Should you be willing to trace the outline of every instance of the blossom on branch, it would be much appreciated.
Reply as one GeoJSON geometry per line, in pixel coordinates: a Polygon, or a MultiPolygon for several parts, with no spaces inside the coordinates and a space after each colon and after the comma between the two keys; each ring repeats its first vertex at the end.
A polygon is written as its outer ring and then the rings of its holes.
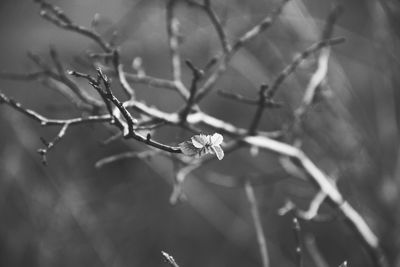
{"type": "Polygon", "coordinates": [[[190,140],[180,143],[179,146],[183,153],[184,154],[191,157],[196,157],[198,158],[206,154],[215,154],[219,160],[222,160],[224,156],[224,153],[220,145],[222,144],[223,140],[223,135],[216,133],[212,135],[206,135],[202,134],[193,136],[190,140]]]}

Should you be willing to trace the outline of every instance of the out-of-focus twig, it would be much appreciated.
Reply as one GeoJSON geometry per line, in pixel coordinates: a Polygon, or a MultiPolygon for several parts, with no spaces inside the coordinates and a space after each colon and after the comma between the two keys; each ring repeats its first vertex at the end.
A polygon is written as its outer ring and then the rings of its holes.
{"type": "Polygon", "coordinates": [[[165,260],[173,267],[179,267],[179,265],[178,265],[173,257],[167,253],[163,251],[162,250],[162,254],[165,260]]]}
{"type": "Polygon", "coordinates": [[[197,90],[198,83],[199,81],[203,76],[203,71],[195,67],[191,61],[187,60],[186,61],[187,66],[192,70],[193,76],[190,89],[190,95],[187,101],[187,103],[183,110],[181,114],[181,120],[183,124],[186,123],[187,116],[190,112],[195,102],[194,102],[197,90]]]}
{"type": "Polygon", "coordinates": [[[267,16],[260,22],[245,33],[234,43],[231,49],[227,52],[225,52],[219,60],[218,66],[208,78],[203,85],[198,91],[196,98],[196,104],[209,93],[213,88],[216,82],[223,73],[225,72],[227,65],[235,53],[247,43],[263,32],[269,28],[281,13],[285,4],[290,0],[283,0],[279,6],[272,12],[272,14],[267,16]]]}
{"type": "Polygon", "coordinates": [[[267,94],[266,93],[268,89],[268,85],[264,84],[260,86],[259,93],[259,97],[256,110],[252,120],[251,121],[248,131],[249,135],[254,135],[256,132],[256,130],[261,120],[262,116],[264,110],[266,105],[265,104],[268,98],[267,94]]]}
{"type": "Polygon", "coordinates": [[[111,45],[104,40],[101,36],[92,29],[89,29],[82,26],[76,24],[58,7],[49,3],[44,0],[34,0],[34,2],[38,3],[41,7],[40,15],[45,19],[49,21],[57,26],[67,30],[75,32],[85,36],[91,39],[97,43],[104,51],[108,52],[112,51],[111,45]]]}
{"type": "Polygon", "coordinates": [[[271,84],[268,93],[271,98],[276,94],[281,85],[288,76],[296,69],[298,65],[311,55],[324,47],[331,46],[343,43],[346,39],[342,37],[337,37],[339,38],[334,38],[326,40],[321,41],[314,44],[308,48],[300,54],[295,57],[292,62],[283,69],[274,80],[271,84]]]}
{"type": "Polygon", "coordinates": [[[246,180],[244,185],[247,198],[250,205],[250,209],[253,221],[255,227],[258,244],[262,260],[263,266],[264,267],[269,267],[270,263],[268,254],[267,243],[265,239],[265,236],[258,207],[257,199],[256,198],[253,187],[250,182],[251,181],[246,180]]]}
{"type": "MultiPolygon", "coordinates": [[[[299,127],[306,112],[309,108],[313,102],[316,93],[318,88],[324,80],[327,74],[328,70],[328,62],[330,54],[330,48],[331,47],[327,46],[322,48],[319,55],[318,60],[317,68],[313,74],[307,86],[300,106],[296,109],[295,114],[294,131],[297,131],[299,127]]],[[[342,12],[341,6],[336,6],[330,13],[327,20],[325,27],[322,33],[321,41],[327,40],[331,38],[333,33],[334,24],[335,24],[339,16],[342,12]]]]}
{"type": "Polygon", "coordinates": [[[313,236],[307,236],[305,237],[305,241],[304,243],[309,255],[310,255],[316,267],[329,267],[328,263],[326,261],[319,250],[316,244],[315,239],[313,236]]]}
{"type": "Polygon", "coordinates": [[[179,21],[176,17],[174,13],[175,6],[178,0],[168,0],[166,7],[166,20],[168,40],[169,49],[170,53],[173,81],[176,89],[180,95],[186,99],[189,97],[189,92],[182,82],[182,75],[181,58],[179,48],[179,21]]]}
{"type": "Polygon", "coordinates": [[[159,153],[159,151],[153,150],[144,150],[146,151],[141,151],[139,152],[135,151],[131,151],[114,155],[98,160],[95,164],[96,169],[97,168],[101,168],[106,165],[122,160],[129,159],[146,159],[151,157],[159,153]]]}
{"type": "Polygon", "coordinates": [[[297,259],[297,266],[299,267],[303,267],[304,265],[303,254],[301,234],[301,229],[300,224],[297,218],[295,217],[294,217],[292,222],[293,224],[293,230],[296,242],[296,248],[295,248],[297,259]]]}
{"type": "MultiPolygon", "coordinates": [[[[240,94],[238,94],[221,90],[218,91],[219,96],[229,99],[237,101],[237,102],[252,105],[258,105],[260,100],[258,99],[256,99],[248,98],[240,94]]],[[[278,108],[282,106],[282,103],[276,102],[272,100],[266,98],[263,104],[265,107],[272,108],[278,108]]]]}

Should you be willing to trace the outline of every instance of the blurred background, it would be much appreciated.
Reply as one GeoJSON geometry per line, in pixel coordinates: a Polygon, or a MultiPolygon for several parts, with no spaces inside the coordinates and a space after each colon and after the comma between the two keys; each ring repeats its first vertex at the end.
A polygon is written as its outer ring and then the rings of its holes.
{"type": "MultiPolygon", "coordinates": [[[[181,266],[262,266],[248,202],[243,189],[235,180],[245,177],[253,178],[272,266],[296,266],[296,242],[290,216],[278,216],[277,211],[289,199],[305,209],[316,192],[310,184],[286,173],[282,168],[276,155],[261,152],[256,158],[245,148],[220,161],[214,161],[193,173],[183,185],[187,200],[175,206],[169,204],[176,167],[170,159],[160,156],[145,160],[125,160],[99,168],[94,166],[99,159],[118,153],[146,148],[139,143],[120,140],[105,146],[100,143],[112,135],[109,129],[101,125],[84,125],[70,128],[66,136],[49,154],[48,165],[44,166],[36,151],[43,146],[40,137],[50,140],[59,132],[57,127],[43,127],[7,106],[0,106],[0,266],[166,266],[160,251],[169,252],[181,266]]],[[[392,266],[400,266],[400,157],[399,140],[400,96],[398,92],[400,3],[394,0],[348,0],[344,1],[292,0],[274,26],[251,42],[234,57],[227,72],[217,84],[217,88],[256,98],[259,85],[269,82],[299,53],[319,39],[327,16],[333,4],[340,3],[344,9],[333,36],[346,36],[347,42],[332,49],[328,77],[313,108],[307,115],[302,135],[304,151],[325,171],[336,178],[341,192],[362,215],[379,238],[392,266]]],[[[54,0],[75,22],[88,27],[96,13],[100,14],[97,30],[108,39],[117,31],[115,42],[120,45],[127,71],[132,71],[131,62],[136,57],[141,57],[147,74],[163,78],[171,78],[165,23],[165,1],[161,0],[74,0],[68,1],[54,0]]],[[[30,0],[1,0],[0,5],[0,71],[24,73],[37,69],[26,56],[29,50],[48,60],[50,44],[56,48],[66,68],[95,73],[81,62],[87,51],[100,51],[92,42],[74,33],[61,30],[39,17],[39,7],[30,0]]],[[[306,266],[316,266],[310,254],[318,250],[327,266],[338,266],[347,259],[349,266],[372,266],[368,256],[352,232],[339,216],[325,222],[301,222],[306,266]]],[[[182,36],[182,57],[192,60],[196,66],[202,66],[221,49],[216,33],[204,13],[180,3],[177,10],[182,36]]],[[[61,95],[37,81],[11,81],[2,79],[0,83],[0,90],[30,108],[52,118],[69,118],[80,115],[61,95]]],[[[262,130],[280,130],[293,121],[293,112],[299,104],[306,85],[316,66],[316,57],[310,57],[282,86],[276,98],[283,103],[283,108],[265,111],[261,126],[262,130]]],[[[234,40],[270,12],[280,1],[211,0],[227,30],[229,39],[234,40]]],[[[201,105],[208,113],[242,127],[247,127],[255,108],[221,98],[214,92],[201,105]]],[[[139,98],[166,111],[174,111],[183,104],[178,96],[170,91],[133,84],[139,98]]],[[[156,139],[176,145],[191,134],[168,128],[154,133],[156,139]]],[[[184,68],[185,83],[190,84],[191,72],[184,68]]],[[[321,214],[335,214],[329,207],[322,206],[321,214]]],[[[83,86],[92,94],[90,87],[83,82],[83,86]]]]}

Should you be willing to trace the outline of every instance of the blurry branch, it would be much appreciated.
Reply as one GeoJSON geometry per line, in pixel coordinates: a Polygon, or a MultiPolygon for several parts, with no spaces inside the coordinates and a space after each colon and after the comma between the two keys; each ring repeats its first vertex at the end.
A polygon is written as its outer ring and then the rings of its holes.
{"type": "Polygon", "coordinates": [[[374,234],[361,216],[343,197],[336,187],[329,181],[333,180],[324,173],[299,149],[295,147],[269,138],[258,136],[248,136],[243,139],[247,144],[272,151],[282,155],[287,156],[298,162],[299,165],[307,174],[312,183],[316,185],[320,190],[326,194],[329,204],[339,211],[351,229],[353,229],[363,244],[368,250],[370,255],[376,266],[387,266],[385,255],[384,255],[380,246],[378,238],[374,234]]]}
{"type": "Polygon", "coordinates": [[[41,126],[66,125],[65,124],[71,125],[78,124],[94,123],[101,122],[109,122],[112,118],[108,115],[103,115],[83,117],[76,118],[70,119],[50,119],[41,115],[33,110],[26,108],[20,103],[10,98],[5,95],[0,91],[0,104],[6,104],[27,116],[32,119],[40,123],[41,126]]]}
{"type": "Polygon", "coordinates": [[[49,3],[44,0],[34,0],[34,2],[38,3],[41,8],[40,15],[45,19],[49,21],[55,25],[64,29],[78,33],[87,37],[91,39],[95,42],[106,52],[111,53],[112,49],[110,43],[106,42],[101,36],[92,29],[89,29],[82,26],[76,24],[58,7],[49,3]]]}
{"type": "Polygon", "coordinates": [[[176,262],[174,258],[167,253],[163,251],[162,250],[162,254],[165,260],[173,267],[179,267],[179,266],[176,262]]]}
{"type": "Polygon", "coordinates": [[[260,123],[263,112],[266,106],[265,104],[266,102],[271,100],[267,95],[266,93],[268,89],[268,85],[264,84],[260,86],[259,93],[259,100],[258,98],[257,108],[249,127],[248,131],[249,135],[254,135],[259,124],[260,123]]]}
{"type": "Polygon", "coordinates": [[[64,136],[69,126],[78,124],[95,123],[93,122],[101,123],[106,122],[111,120],[111,117],[107,115],[91,116],[85,118],[83,117],[64,120],[52,119],[47,118],[34,111],[24,107],[18,102],[6,96],[0,91],[0,104],[4,104],[8,105],[18,111],[34,120],[40,123],[41,126],[47,126],[62,125],[62,126],[58,134],[52,141],[48,142],[43,139],[41,139],[45,146],[46,147],[37,151],[42,157],[42,161],[45,165],[47,162],[47,154],[64,136]]]}
{"type": "Polygon", "coordinates": [[[144,151],[138,152],[134,151],[131,151],[114,155],[104,158],[96,162],[95,165],[96,168],[101,168],[105,165],[107,165],[111,163],[114,163],[121,160],[132,159],[145,159],[150,158],[158,154],[159,152],[160,151],[151,150],[148,150],[144,151]]]}
{"type": "Polygon", "coordinates": [[[55,71],[48,65],[37,55],[33,53],[28,53],[28,58],[36,64],[41,70],[34,72],[25,74],[7,73],[0,73],[0,78],[5,79],[26,81],[35,80],[40,80],[47,86],[60,92],[63,96],[67,97],[69,101],[75,104],[78,108],[90,111],[94,111],[103,107],[103,103],[92,97],[81,88],[65,74],[62,63],[55,49],[51,47],[50,49],[50,53],[53,64],[55,65],[56,71],[55,71]],[[63,85],[53,86],[54,82],[61,83],[63,85]],[[53,83],[49,82],[48,79],[54,81],[53,83]]]}
{"type": "Polygon", "coordinates": [[[181,59],[179,49],[179,23],[178,19],[174,16],[174,10],[177,0],[167,0],[166,12],[168,43],[170,52],[172,71],[174,84],[176,89],[181,96],[186,99],[189,97],[189,93],[187,89],[182,82],[182,78],[181,59]]]}
{"type": "MultiPolygon", "coordinates": [[[[323,36],[323,40],[315,44],[303,52],[290,63],[277,77],[269,87],[262,85],[257,105],[257,110],[249,129],[243,129],[212,116],[194,107],[212,90],[217,80],[225,71],[230,60],[235,53],[250,41],[270,27],[277,18],[288,0],[283,0],[274,12],[241,36],[230,49],[226,46],[223,55],[219,57],[216,68],[212,70],[200,88],[197,89],[200,71],[192,65],[193,78],[190,92],[182,83],[181,62],[179,51],[178,21],[172,11],[177,0],[169,0],[167,4],[167,28],[173,75],[173,81],[165,80],[137,74],[128,74],[124,72],[120,61],[118,49],[104,39],[94,31],[75,24],[65,15],[61,9],[42,0],[34,0],[41,5],[41,16],[61,28],[76,32],[93,40],[108,54],[114,57],[113,67],[103,68],[112,73],[116,74],[123,89],[128,96],[129,100],[124,102],[118,99],[112,90],[109,78],[102,72],[102,68],[98,68],[96,78],[84,73],[70,71],[72,75],[86,79],[97,92],[103,101],[99,103],[80,95],[83,91],[65,75],[55,50],[50,53],[57,72],[52,71],[38,56],[31,54],[30,58],[44,71],[47,76],[63,83],[68,87],[83,101],[93,106],[106,107],[109,114],[66,120],[57,120],[49,119],[31,110],[25,108],[0,92],[0,102],[9,106],[37,121],[42,125],[61,125],[62,127],[56,138],[51,142],[46,144],[46,151],[52,148],[64,135],[69,126],[76,124],[95,122],[106,122],[118,128],[126,139],[134,139],[147,145],[169,153],[182,153],[181,148],[159,143],[152,139],[150,134],[143,136],[137,130],[140,125],[140,121],[133,117],[128,109],[132,109],[143,115],[149,116],[153,120],[183,128],[182,117],[185,117],[185,125],[195,126],[200,123],[216,131],[224,133],[233,138],[232,143],[224,147],[225,153],[233,151],[243,146],[254,147],[292,159],[318,189],[321,195],[326,196],[327,202],[341,213],[349,227],[355,232],[369,252],[376,266],[383,267],[387,266],[385,258],[381,250],[378,239],[374,234],[361,216],[343,197],[335,185],[331,183],[332,179],[316,166],[302,150],[292,145],[272,139],[266,134],[256,132],[266,102],[272,99],[284,81],[304,59],[322,48],[344,42],[343,38],[329,38],[331,30],[327,30],[323,36]],[[170,113],[165,112],[136,100],[133,89],[129,86],[128,81],[141,83],[160,88],[167,88],[176,91],[188,101],[182,113],[178,111],[170,113]]],[[[182,160],[185,165],[177,174],[175,189],[177,198],[181,195],[182,183],[190,172],[210,161],[206,157],[189,162],[182,160]]],[[[328,25],[333,25],[337,15],[332,15],[328,25]]],[[[319,201],[315,200],[316,208],[320,205],[319,201]]],[[[203,5],[211,4],[206,0],[203,5]]],[[[326,70],[322,74],[318,77],[325,76],[326,70]]]]}
{"type": "Polygon", "coordinates": [[[296,246],[297,264],[298,267],[302,267],[304,266],[303,253],[301,241],[301,229],[300,224],[297,218],[295,217],[294,217],[292,222],[293,224],[293,230],[296,242],[296,246]]]}
{"type": "MultiPolygon", "coordinates": [[[[328,63],[330,52],[330,47],[323,47],[318,58],[318,63],[317,68],[311,78],[306,88],[302,101],[300,105],[295,112],[294,131],[298,131],[302,122],[304,116],[307,110],[309,109],[313,102],[318,89],[321,84],[324,80],[327,74],[328,70],[328,63]]],[[[334,24],[335,24],[339,16],[342,12],[341,6],[335,6],[332,10],[329,15],[324,29],[322,35],[321,42],[330,39],[333,33],[334,24]]]]}
{"type": "Polygon", "coordinates": [[[288,200],[286,202],[283,207],[282,207],[278,210],[278,214],[282,216],[287,214],[291,212],[294,212],[295,216],[303,220],[308,221],[312,220],[313,221],[319,222],[332,220],[334,217],[333,215],[329,216],[330,215],[320,215],[319,216],[318,211],[320,207],[323,203],[326,198],[326,194],[325,193],[320,191],[316,194],[311,202],[309,207],[308,210],[303,210],[298,208],[292,201],[288,200]]]}
{"type": "Polygon", "coordinates": [[[123,90],[129,99],[132,100],[135,98],[135,94],[133,89],[127,81],[126,76],[123,70],[123,66],[120,62],[120,55],[118,51],[116,50],[114,50],[113,55],[113,62],[115,70],[116,70],[118,79],[120,84],[123,89],[123,90]]]}
{"type": "Polygon", "coordinates": [[[65,123],[57,135],[52,141],[48,142],[43,138],[41,138],[42,143],[46,146],[44,147],[46,148],[38,149],[38,153],[42,156],[42,163],[46,165],[47,163],[47,154],[55,145],[58,142],[63,138],[69,126],[69,123],[65,123]]]}
{"type": "MultiPolygon", "coordinates": [[[[186,165],[178,170],[175,177],[174,186],[173,191],[170,197],[170,203],[174,205],[178,203],[179,200],[183,200],[185,197],[183,190],[183,185],[187,178],[190,173],[197,169],[205,166],[205,165],[213,160],[213,157],[206,157],[191,159],[187,160],[184,156],[183,158],[176,158],[177,160],[186,165]]],[[[225,145],[224,150],[225,156],[233,152],[242,147],[242,141],[231,141],[230,143],[225,145]]]]}
{"type": "MultiPolygon", "coordinates": [[[[150,87],[167,89],[174,90],[178,91],[178,86],[172,81],[158,78],[146,75],[142,75],[124,72],[126,79],[131,82],[135,83],[148,85],[150,87]]],[[[106,72],[111,71],[113,71],[111,69],[107,67],[103,67],[106,72]]]]}
{"type": "Polygon", "coordinates": [[[215,29],[218,35],[223,51],[224,54],[228,54],[231,49],[226,33],[220,19],[219,18],[211,4],[211,0],[203,0],[202,4],[192,0],[186,0],[186,3],[192,6],[198,7],[202,9],[206,13],[215,29]]]}
{"type": "Polygon", "coordinates": [[[141,77],[147,76],[146,75],[145,70],[142,65],[142,58],[138,57],[135,57],[132,62],[132,68],[136,71],[138,76],[141,77]]]}
{"type": "Polygon", "coordinates": [[[5,72],[0,72],[0,79],[10,80],[25,81],[30,81],[39,79],[41,77],[46,76],[46,71],[34,71],[36,72],[24,73],[20,73],[22,74],[17,73],[5,72]]]}
{"type": "Polygon", "coordinates": [[[193,74],[192,82],[191,83],[189,99],[188,98],[187,103],[181,114],[181,120],[184,125],[186,122],[187,116],[190,112],[192,108],[195,103],[194,102],[197,90],[198,83],[201,78],[203,77],[204,73],[203,71],[195,67],[191,61],[187,60],[186,61],[187,66],[191,69],[191,70],[193,74]]]}
{"type": "Polygon", "coordinates": [[[151,139],[151,137],[149,134],[145,137],[135,131],[135,125],[137,124],[137,120],[133,118],[129,111],[126,108],[123,103],[118,100],[111,90],[111,86],[110,81],[106,75],[99,68],[97,71],[98,75],[97,80],[89,75],[73,71],[69,74],[79,77],[87,79],[89,83],[99,94],[103,98],[105,102],[108,106],[112,103],[119,111],[124,119],[126,123],[122,122],[121,119],[114,115],[114,112],[109,110],[114,119],[113,123],[123,131],[125,138],[133,138],[150,146],[172,153],[181,153],[180,147],[174,147],[160,143],[151,139]],[[103,83],[104,89],[101,88],[101,82],[103,83]]]}
{"type": "Polygon", "coordinates": [[[308,252],[316,267],[329,267],[329,266],[319,250],[316,244],[315,239],[313,236],[306,236],[305,238],[305,242],[304,242],[308,252]]]}
{"type": "Polygon", "coordinates": [[[196,101],[197,103],[207,95],[213,88],[216,82],[219,78],[226,70],[227,65],[235,53],[246,44],[263,32],[269,28],[281,13],[284,6],[289,0],[283,0],[279,6],[272,13],[272,14],[264,18],[261,22],[254,26],[240,37],[233,45],[231,49],[224,53],[219,60],[218,65],[214,71],[210,75],[201,88],[200,88],[196,97],[196,101]]]}
{"type": "Polygon", "coordinates": [[[176,175],[174,184],[173,191],[170,197],[170,203],[173,205],[177,204],[179,200],[181,200],[185,198],[183,192],[183,184],[187,176],[193,171],[198,168],[202,166],[200,163],[202,162],[198,160],[198,162],[187,165],[179,170],[176,175]]]}
{"type": "Polygon", "coordinates": [[[267,246],[261,220],[260,214],[258,208],[257,200],[254,191],[253,186],[252,186],[250,181],[246,180],[244,185],[245,191],[248,201],[250,205],[250,209],[253,221],[255,227],[258,244],[260,251],[261,256],[263,265],[263,267],[268,267],[270,266],[267,246]]]}
{"type": "Polygon", "coordinates": [[[325,40],[315,43],[293,59],[293,61],[282,70],[274,80],[270,86],[268,93],[269,97],[274,97],[281,85],[288,76],[294,72],[298,65],[314,53],[319,50],[325,47],[340,44],[344,42],[346,38],[340,37],[334,38],[325,40]]]}
{"type": "MultiPolygon", "coordinates": [[[[261,100],[248,98],[240,94],[238,94],[221,90],[218,91],[219,96],[229,99],[237,101],[237,102],[252,105],[258,105],[260,101],[261,100]]],[[[270,108],[278,108],[282,106],[282,103],[279,103],[269,99],[265,99],[265,100],[263,103],[264,106],[270,108]]]]}

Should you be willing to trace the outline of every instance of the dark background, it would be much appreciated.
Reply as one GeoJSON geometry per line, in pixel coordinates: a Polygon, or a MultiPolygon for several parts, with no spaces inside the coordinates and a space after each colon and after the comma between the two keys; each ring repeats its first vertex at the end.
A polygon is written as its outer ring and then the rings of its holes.
{"type": "MultiPolygon", "coordinates": [[[[296,266],[295,241],[290,216],[278,216],[277,211],[289,198],[305,209],[315,192],[312,186],[283,172],[276,155],[262,153],[253,158],[247,149],[228,156],[221,162],[214,161],[189,177],[184,186],[188,200],[175,206],[169,204],[175,168],[170,160],[160,156],[145,161],[126,160],[97,169],[93,166],[98,159],[117,153],[145,147],[132,141],[117,141],[105,147],[99,144],[112,133],[101,125],[84,125],[70,128],[64,139],[49,154],[48,166],[43,166],[36,150],[42,146],[39,137],[50,139],[58,132],[57,128],[44,128],[7,106],[0,106],[0,266],[167,266],[161,256],[161,249],[174,256],[180,266],[261,266],[255,233],[243,188],[228,184],[233,179],[250,175],[257,178],[256,194],[258,198],[272,266],[296,266]]],[[[334,34],[347,37],[347,42],[333,48],[327,84],[319,102],[307,116],[303,136],[305,152],[328,174],[337,177],[340,191],[362,215],[380,239],[392,266],[400,266],[399,198],[400,172],[399,128],[399,84],[398,16],[399,4],[395,1],[386,1],[390,9],[385,11],[380,1],[339,1],[345,8],[334,34]]],[[[254,40],[235,56],[226,75],[217,83],[217,87],[255,97],[259,84],[271,81],[294,56],[319,39],[326,17],[335,1],[307,0],[292,0],[274,27],[254,40]]],[[[117,39],[128,71],[133,57],[142,57],[146,72],[157,77],[171,78],[165,28],[165,2],[160,0],[140,1],[75,0],[71,1],[50,1],[60,6],[79,24],[89,26],[95,13],[101,14],[98,30],[108,38],[115,29],[119,32],[117,39]]],[[[97,50],[96,46],[77,34],[63,31],[40,18],[38,7],[31,1],[1,0],[0,5],[0,69],[13,72],[27,72],[36,68],[26,57],[26,51],[33,51],[48,59],[49,45],[53,45],[59,52],[64,63],[72,69],[86,70],[75,60],[89,50],[97,50]]],[[[341,218],[324,223],[302,222],[303,245],[313,241],[330,266],[337,266],[346,259],[350,266],[371,266],[368,256],[341,218]]],[[[178,9],[182,32],[182,56],[202,67],[220,47],[215,32],[204,14],[181,3],[178,9]]],[[[28,83],[0,80],[0,90],[27,106],[52,118],[69,118],[80,115],[63,97],[36,81],[28,83]]],[[[315,67],[315,58],[311,58],[284,83],[276,99],[285,103],[282,109],[265,112],[261,129],[276,130],[291,122],[307,82],[315,67]]],[[[224,20],[231,41],[270,12],[277,1],[222,1],[212,1],[217,12],[224,20]]],[[[211,94],[202,105],[206,112],[245,128],[255,109],[211,94]]],[[[167,111],[175,111],[183,102],[171,91],[136,85],[138,97],[167,111]]],[[[154,134],[157,139],[173,144],[181,142],[180,131],[169,128],[154,134]]],[[[313,266],[308,253],[304,252],[307,266],[313,266]]],[[[185,68],[185,83],[190,83],[190,72],[185,68]]],[[[324,206],[321,213],[334,213],[324,206]]]]}

